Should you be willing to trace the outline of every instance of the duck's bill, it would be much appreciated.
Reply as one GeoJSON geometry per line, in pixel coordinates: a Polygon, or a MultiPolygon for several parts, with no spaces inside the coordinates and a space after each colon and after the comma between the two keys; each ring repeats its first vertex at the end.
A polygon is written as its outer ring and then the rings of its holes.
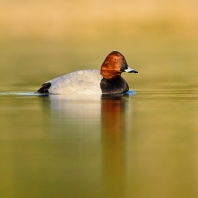
{"type": "Polygon", "coordinates": [[[137,73],[139,72],[129,67],[123,71],[126,71],[124,72],[133,73],[137,73]]]}

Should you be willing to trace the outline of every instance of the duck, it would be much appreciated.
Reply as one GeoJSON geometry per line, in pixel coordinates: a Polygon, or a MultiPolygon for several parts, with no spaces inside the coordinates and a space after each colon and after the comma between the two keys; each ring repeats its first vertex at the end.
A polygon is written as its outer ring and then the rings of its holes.
{"type": "Polygon", "coordinates": [[[121,76],[122,72],[133,73],[138,73],[138,71],[133,69],[129,67],[125,58],[119,51],[113,51],[109,54],[108,54],[103,63],[100,70],[93,69],[81,70],[69,73],[53,79],[43,83],[41,87],[37,91],[37,93],[42,94],[81,94],[118,94],[125,93],[129,91],[129,87],[125,79],[121,76]]]}

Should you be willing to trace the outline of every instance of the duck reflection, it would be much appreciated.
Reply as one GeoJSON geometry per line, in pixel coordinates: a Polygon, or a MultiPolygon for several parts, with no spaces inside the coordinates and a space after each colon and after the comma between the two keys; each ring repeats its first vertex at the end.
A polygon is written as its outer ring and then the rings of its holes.
{"type": "Polygon", "coordinates": [[[51,132],[53,137],[60,138],[65,138],[68,140],[72,138],[72,141],[81,140],[81,142],[86,141],[96,141],[98,138],[100,142],[100,112],[101,110],[100,97],[95,96],[83,96],[85,95],[71,96],[67,97],[63,95],[50,95],[49,98],[50,102],[51,118],[52,130],[51,132]]]}
{"type": "Polygon", "coordinates": [[[52,136],[65,136],[64,133],[71,131],[75,132],[75,133],[84,131],[88,133],[93,131],[103,132],[100,134],[104,142],[105,141],[110,141],[114,142],[123,140],[127,133],[127,129],[130,117],[128,117],[129,109],[129,99],[127,94],[122,94],[118,95],[113,95],[91,96],[87,96],[81,95],[77,97],[76,96],[66,97],[62,95],[51,95],[47,98],[50,103],[51,124],[55,127],[59,127],[59,130],[52,131],[52,136]]]}
{"type": "Polygon", "coordinates": [[[126,163],[127,153],[127,142],[126,138],[128,134],[128,128],[127,124],[129,123],[128,111],[129,106],[128,95],[124,95],[110,96],[103,96],[101,101],[102,105],[101,117],[102,133],[102,161],[104,180],[106,184],[105,186],[110,186],[117,192],[122,190],[122,185],[126,179],[127,171],[126,163]]]}
{"type": "Polygon", "coordinates": [[[128,169],[127,164],[128,152],[127,150],[129,142],[128,143],[129,130],[128,123],[131,127],[131,120],[129,104],[130,98],[127,94],[123,94],[119,95],[85,96],[74,96],[68,97],[56,95],[49,95],[48,100],[50,105],[51,117],[51,134],[53,138],[61,138],[67,146],[69,155],[81,156],[81,157],[70,160],[71,166],[70,165],[71,172],[77,172],[73,179],[77,181],[80,180],[92,183],[95,182],[101,187],[103,192],[107,188],[112,188],[112,190],[116,192],[121,191],[126,180],[127,173],[128,169]],[[85,172],[88,174],[83,174],[85,172]]]}
{"type": "Polygon", "coordinates": [[[125,135],[126,131],[126,127],[127,127],[126,123],[127,119],[126,114],[128,103],[128,95],[124,94],[125,95],[103,95],[102,98],[101,102],[102,104],[102,108],[101,116],[103,136],[104,136],[106,140],[113,141],[120,141],[121,138],[125,135]]]}

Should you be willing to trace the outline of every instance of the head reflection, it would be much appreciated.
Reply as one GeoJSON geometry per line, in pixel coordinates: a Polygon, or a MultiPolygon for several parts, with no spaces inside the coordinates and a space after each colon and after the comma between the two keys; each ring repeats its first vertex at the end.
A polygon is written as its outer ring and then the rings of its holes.
{"type": "Polygon", "coordinates": [[[129,123],[130,116],[128,115],[129,105],[128,95],[124,94],[122,95],[103,95],[101,99],[101,110],[102,144],[102,164],[103,174],[105,185],[110,186],[118,191],[118,192],[122,190],[122,185],[126,179],[127,175],[127,142],[128,128],[127,124],[129,123]]]}
{"type": "Polygon", "coordinates": [[[118,95],[102,95],[101,104],[102,102],[101,120],[103,136],[111,141],[114,140],[118,140],[124,136],[126,131],[127,123],[126,124],[127,118],[125,115],[127,110],[128,102],[128,95],[124,94],[120,94],[118,95]]]}

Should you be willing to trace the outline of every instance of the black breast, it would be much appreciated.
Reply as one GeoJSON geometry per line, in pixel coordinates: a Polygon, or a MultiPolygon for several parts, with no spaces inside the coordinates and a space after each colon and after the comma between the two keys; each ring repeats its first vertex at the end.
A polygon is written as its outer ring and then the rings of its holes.
{"type": "Polygon", "coordinates": [[[129,87],[127,83],[121,76],[117,76],[117,77],[109,79],[107,79],[103,78],[101,81],[100,86],[102,90],[102,93],[105,94],[113,94],[127,92],[129,89],[129,87]]]}

